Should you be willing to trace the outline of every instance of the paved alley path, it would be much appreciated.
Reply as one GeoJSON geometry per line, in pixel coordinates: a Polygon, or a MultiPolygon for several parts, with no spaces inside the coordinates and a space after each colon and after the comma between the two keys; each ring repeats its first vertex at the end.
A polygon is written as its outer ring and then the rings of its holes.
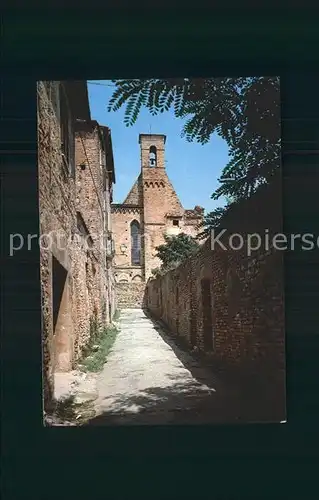
{"type": "Polygon", "coordinates": [[[235,421],[234,408],[227,416],[228,404],[225,405],[225,392],[207,368],[201,368],[191,355],[176,347],[174,343],[157,324],[147,317],[141,309],[128,309],[120,311],[120,331],[97,382],[98,398],[95,404],[98,415],[90,425],[139,424],[203,423],[224,422],[228,420],[235,421]]]}

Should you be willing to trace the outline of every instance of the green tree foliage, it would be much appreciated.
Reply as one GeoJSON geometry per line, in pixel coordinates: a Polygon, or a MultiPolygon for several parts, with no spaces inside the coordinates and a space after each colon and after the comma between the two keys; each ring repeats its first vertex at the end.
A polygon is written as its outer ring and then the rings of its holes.
{"type": "Polygon", "coordinates": [[[175,268],[180,264],[187,258],[194,254],[199,248],[199,244],[195,239],[188,235],[184,233],[180,233],[179,235],[173,236],[164,235],[165,243],[156,247],[157,257],[161,260],[162,264],[160,269],[155,269],[152,271],[154,276],[158,276],[164,274],[168,271],[175,268]]]}
{"type": "MultiPolygon", "coordinates": [[[[227,142],[230,160],[223,170],[219,180],[221,184],[211,196],[214,200],[227,196],[233,204],[240,199],[250,197],[260,185],[269,182],[280,165],[280,106],[279,77],[248,77],[246,78],[196,78],[129,80],[114,80],[116,88],[109,103],[108,110],[115,111],[126,104],[124,121],[127,126],[134,125],[142,106],[147,107],[153,115],[167,111],[173,106],[175,117],[187,119],[181,133],[188,141],[196,141],[202,144],[207,143],[215,132],[227,142]]],[[[227,206],[223,209],[218,209],[205,217],[204,228],[209,229],[211,223],[220,219],[222,210],[227,210],[227,206]]]]}

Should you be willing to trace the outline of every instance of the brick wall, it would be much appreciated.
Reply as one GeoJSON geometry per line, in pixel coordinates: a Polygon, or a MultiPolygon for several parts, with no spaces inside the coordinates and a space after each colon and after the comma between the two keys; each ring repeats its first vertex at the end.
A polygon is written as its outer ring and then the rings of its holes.
{"type": "Polygon", "coordinates": [[[157,253],[156,247],[164,243],[164,234],[176,234],[183,232],[195,237],[199,231],[197,226],[203,215],[201,211],[189,210],[184,209],[168,177],[165,167],[165,135],[150,135],[140,134],[141,153],[141,172],[127,196],[123,204],[113,204],[112,209],[112,221],[114,229],[116,246],[115,265],[118,279],[126,279],[130,281],[141,276],[146,280],[152,275],[152,269],[160,267],[161,262],[156,255],[157,253]],[[131,265],[131,250],[130,225],[133,220],[137,220],[140,224],[142,261],[140,270],[135,270],[131,265]],[[149,166],[150,147],[156,147],[157,155],[157,164],[153,167],[149,166]],[[120,246],[124,244],[128,247],[126,252],[121,252],[120,246]],[[179,221],[179,226],[174,226],[172,220],[177,217],[179,221]]]}
{"type": "MultiPolygon", "coordinates": [[[[282,252],[271,249],[267,251],[264,247],[248,256],[246,251],[224,250],[217,245],[211,251],[211,242],[207,241],[198,253],[175,270],[168,272],[166,276],[148,281],[145,301],[151,313],[165,322],[171,331],[173,336],[180,337],[190,348],[196,346],[213,360],[216,367],[231,372],[240,373],[249,380],[255,378],[266,383],[269,391],[277,392],[276,404],[284,404],[284,315],[283,292],[283,257],[282,252]]],[[[227,242],[230,234],[234,232],[243,234],[245,241],[248,233],[259,232],[262,236],[267,228],[270,235],[281,231],[281,181],[277,178],[272,185],[265,188],[253,198],[232,209],[223,222],[223,227],[229,229],[220,241],[227,242]]]]}
{"type": "Polygon", "coordinates": [[[72,293],[72,282],[70,275],[72,265],[67,248],[63,249],[64,244],[57,244],[58,234],[66,241],[70,241],[76,229],[75,190],[75,181],[69,177],[61,155],[61,145],[60,130],[58,118],[58,89],[57,85],[47,89],[41,81],[38,85],[39,96],[38,103],[38,141],[40,216],[40,235],[48,235],[52,241],[47,250],[45,242],[41,247],[41,278],[43,322],[42,330],[43,338],[43,355],[44,371],[43,376],[45,401],[51,398],[53,391],[53,375],[56,368],[60,364],[58,357],[63,357],[64,352],[67,351],[69,359],[64,359],[62,365],[72,364],[71,354],[73,350],[74,328],[76,313],[69,300],[68,312],[71,317],[69,324],[69,337],[64,339],[61,330],[54,337],[53,290],[53,262],[57,268],[54,258],[58,261],[66,271],[68,276],[64,285],[70,297],[72,293]],[[55,95],[55,102],[49,97],[49,92],[55,95]],[[61,248],[60,252],[56,247],[61,248]]]}

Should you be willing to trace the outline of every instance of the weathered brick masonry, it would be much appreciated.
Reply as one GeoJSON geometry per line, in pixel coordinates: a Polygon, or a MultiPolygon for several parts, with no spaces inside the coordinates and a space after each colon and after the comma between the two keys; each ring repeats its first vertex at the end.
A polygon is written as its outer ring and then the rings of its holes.
{"type": "Polygon", "coordinates": [[[101,166],[101,160],[106,154],[105,142],[98,132],[98,125],[90,120],[86,85],[85,82],[38,82],[38,134],[39,180],[41,252],[41,277],[43,320],[43,374],[45,407],[52,398],[54,391],[54,372],[67,371],[74,367],[89,339],[93,329],[106,324],[114,312],[115,305],[114,292],[114,282],[106,256],[106,249],[98,243],[105,226],[106,213],[110,211],[110,197],[107,205],[104,200],[106,191],[111,198],[113,176],[106,173],[107,165],[101,166]],[[89,125],[80,124],[77,119],[85,120],[89,125]]]}
{"type": "MultiPolygon", "coordinates": [[[[283,286],[283,256],[281,252],[272,248],[267,251],[264,247],[248,256],[246,251],[223,250],[217,243],[213,252],[209,240],[196,255],[163,277],[149,280],[145,295],[144,304],[154,316],[164,321],[174,336],[182,338],[190,347],[196,346],[210,356],[216,367],[241,375],[248,385],[252,382],[261,383],[269,402],[273,409],[273,415],[284,415],[285,384],[284,317],[283,286]]],[[[225,245],[231,233],[241,233],[246,241],[248,233],[252,234],[257,232],[262,236],[267,228],[270,235],[282,232],[281,205],[281,183],[279,178],[250,199],[233,208],[223,222],[223,228],[227,228],[227,232],[221,240],[225,245]]],[[[234,246],[238,244],[238,240],[234,239],[234,246]]]]}
{"type": "MultiPolygon", "coordinates": [[[[75,127],[77,177],[76,178],[77,189],[76,196],[77,219],[78,227],[91,243],[91,249],[87,253],[87,259],[91,259],[91,265],[87,260],[86,265],[87,270],[92,269],[92,281],[90,285],[90,292],[94,315],[88,322],[96,321],[98,326],[108,324],[112,319],[115,309],[115,286],[111,261],[113,256],[108,244],[111,240],[110,209],[110,200],[112,196],[112,176],[107,171],[108,165],[105,159],[107,146],[104,135],[108,133],[108,128],[99,126],[95,120],[88,123],[78,123],[75,127]]],[[[81,318],[84,322],[88,320],[85,307],[78,303],[79,314],[77,318],[81,318]]],[[[81,331],[87,330],[87,325],[82,324],[81,331]]],[[[80,278],[79,283],[84,281],[80,278]]]]}
{"type": "Polygon", "coordinates": [[[117,305],[119,309],[124,308],[138,308],[143,307],[144,296],[145,292],[145,283],[116,283],[117,295],[117,305]]]}

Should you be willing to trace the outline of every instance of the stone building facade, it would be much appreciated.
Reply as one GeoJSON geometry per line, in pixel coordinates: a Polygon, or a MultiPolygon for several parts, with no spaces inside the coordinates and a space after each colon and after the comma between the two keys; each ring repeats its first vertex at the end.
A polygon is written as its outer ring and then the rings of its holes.
{"type": "MultiPolygon", "coordinates": [[[[164,234],[175,235],[181,232],[194,236],[198,234],[198,225],[203,219],[203,210],[200,206],[192,210],[184,209],[168,177],[165,166],[165,148],[166,136],[154,134],[139,134],[139,140],[141,155],[141,172],[123,203],[112,205],[112,221],[115,238],[115,257],[114,262],[117,287],[120,296],[128,289],[127,284],[145,283],[152,274],[152,270],[160,266],[161,262],[156,256],[156,247],[164,242],[164,234]]],[[[144,291],[143,286],[134,288],[144,291]]],[[[125,305],[130,305],[128,300],[125,305]]],[[[138,299],[134,304],[139,304],[138,299]]]]}
{"type": "Polygon", "coordinates": [[[72,370],[81,357],[82,351],[96,331],[110,321],[115,309],[115,290],[111,264],[114,252],[111,227],[110,205],[112,201],[112,187],[115,180],[110,130],[91,120],[86,82],[74,81],[70,82],[38,82],[38,154],[39,176],[40,243],[42,307],[44,406],[48,404],[54,395],[54,373],[72,370]]]}
{"type": "Polygon", "coordinates": [[[223,222],[223,228],[227,230],[220,239],[226,250],[215,244],[213,251],[209,239],[202,247],[199,252],[177,268],[158,278],[149,280],[145,292],[144,305],[154,317],[163,321],[174,336],[189,347],[202,352],[212,360],[214,368],[226,371],[242,384],[240,398],[247,391],[248,397],[242,401],[242,409],[247,412],[248,417],[281,420],[285,418],[285,342],[284,307],[283,254],[271,245],[262,244],[260,248],[248,254],[246,245],[240,250],[233,250],[228,243],[231,234],[240,233],[246,242],[247,234],[257,233],[262,236],[268,229],[270,243],[274,234],[282,233],[281,202],[281,183],[278,179],[250,199],[233,208],[223,222]],[[254,383],[259,390],[251,393],[254,383]]]}

